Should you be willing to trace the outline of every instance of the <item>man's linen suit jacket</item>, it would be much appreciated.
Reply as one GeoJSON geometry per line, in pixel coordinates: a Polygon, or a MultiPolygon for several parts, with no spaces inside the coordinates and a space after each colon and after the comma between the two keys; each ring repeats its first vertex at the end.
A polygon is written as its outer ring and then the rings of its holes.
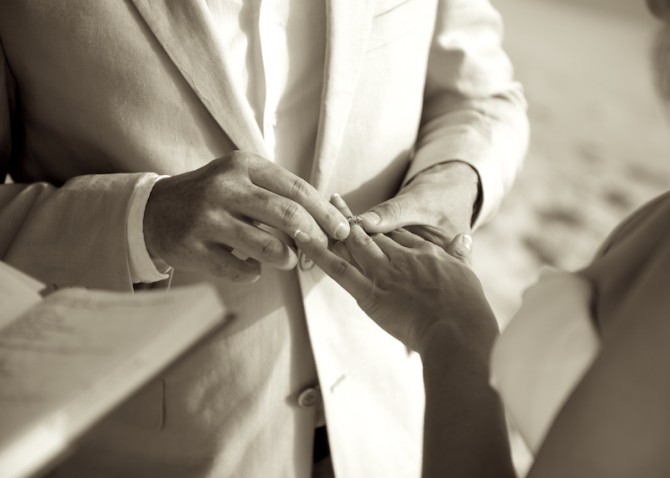
{"type": "MultiPolygon", "coordinates": [[[[176,176],[238,149],[270,157],[250,107],[235,83],[235,71],[243,66],[230,64],[221,52],[217,28],[205,1],[147,0],[4,0],[0,5],[0,173],[9,173],[14,181],[0,186],[0,258],[47,283],[132,291],[127,248],[127,213],[136,182],[146,171],[176,176]]],[[[286,273],[265,268],[258,284],[242,286],[216,282],[225,302],[238,318],[151,383],[94,429],[60,470],[63,476],[235,477],[310,476],[311,444],[319,407],[301,408],[296,401],[303,388],[320,383],[336,474],[345,477],[411,477],[420,473],[423,397],[420,360],[363,316],[355,302],[318,270],[306,268],[286,273]]],[[[394,195],[403,181],[439,162],[458,158],[471,164],[480,176],[484,199],[477,223],[487,220],[512,181],[526,147],[527,129],[524,98],[500,45],[501,20],[486,0],[328,0],[325,69],[320,119],[310,182],[326,197],[339,191],[358,213],[394,195]]],[[[212,279],[199,274],[174,271],[173,284],[212,279]]]]}

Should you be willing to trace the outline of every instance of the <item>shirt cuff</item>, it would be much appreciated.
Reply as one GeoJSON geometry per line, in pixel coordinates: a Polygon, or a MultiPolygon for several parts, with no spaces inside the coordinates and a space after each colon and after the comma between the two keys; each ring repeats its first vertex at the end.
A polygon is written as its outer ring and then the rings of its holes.
{"type": "Polygon", "coordinates": [[[129,209],[127,227],[128,249],[130,270],[133,283],[151,283],[168,279],[171,267],[160,258],[152,258],[147,249],[145,242],[143,230],[144,213],[148,199],[155,183],[159,180],[169,176],[162,176],[152,173],[147,173],[136,183],[129,209]]]}

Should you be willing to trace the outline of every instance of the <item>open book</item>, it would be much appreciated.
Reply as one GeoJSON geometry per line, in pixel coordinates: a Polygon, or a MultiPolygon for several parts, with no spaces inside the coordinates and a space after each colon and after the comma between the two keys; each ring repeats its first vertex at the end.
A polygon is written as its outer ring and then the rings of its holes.
{"type": "Polygon", "coordinates": [[[45,286],[0,261],[0,476],[4,478],[28,477],[44,471],[93,425],[198,340],[224,320],[224,308],[213,287],[205,284],[158,292],[116,293],[73,288],[60,290],[42,298],[39,292],[45,286]]]}

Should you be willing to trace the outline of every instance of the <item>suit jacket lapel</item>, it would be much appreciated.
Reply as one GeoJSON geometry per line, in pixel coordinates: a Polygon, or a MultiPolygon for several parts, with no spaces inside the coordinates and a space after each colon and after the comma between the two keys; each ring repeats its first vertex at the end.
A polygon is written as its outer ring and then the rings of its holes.
{"type": "Polygon", "coordinates": [[[132,0],[151,30],[180,72],[213,117],[239,149],[255,153],[265,157],[269,157],[263,138],[250,106],[235,84],[230,65],[226,64],[217,40],[216,28],[204,1],[132,0]]]}
{"type": "Polygon", "coordinates": [[[372,0],[328,0],[327,11],[328,34],[324,75],[324,87],[317,139],[315,159],[310,180],[317,189],[323,190],[328,184],[339,149],[348,118],[361,69],[365,55],[366,47],[372,21],[372,0]]]}

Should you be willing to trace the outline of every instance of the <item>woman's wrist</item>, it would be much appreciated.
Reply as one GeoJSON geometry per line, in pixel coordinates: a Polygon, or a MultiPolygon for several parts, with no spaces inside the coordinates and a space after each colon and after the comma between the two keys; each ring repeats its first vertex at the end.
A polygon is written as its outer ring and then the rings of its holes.
{"type": "Polygon", "coordinates": [[[417,343],[417,350],[424,363],[448,361],[461,361],[465,360],[485,365],[488,373],[488,364],[491,350],[494,342],[499,333],[496,320],[492,313],[482,311],[480,317],[469,317],[465,319],[447,318],[435,323],[422,334],[417,343]]]}

